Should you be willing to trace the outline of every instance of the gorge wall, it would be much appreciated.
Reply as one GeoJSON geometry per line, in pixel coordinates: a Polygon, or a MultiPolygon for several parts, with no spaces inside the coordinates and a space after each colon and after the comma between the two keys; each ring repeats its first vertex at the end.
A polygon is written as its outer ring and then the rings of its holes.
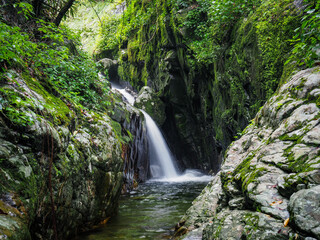
{"type": "Polygon", "coordinates": [[[319,220],[320,148],[320,67],[300,71],[295,75],[272,96],[257,114],[250,125],[243,132],[241,138],[230,145],[227,151],[221,169],[196,200],[177,226],[176,236],[187,233],[179,239],[306,239],[320,239],[319,220]]]}
{"type": "MultiPolygon", "coordinates": [[[[114,34],[120,34],[120,51],[112,56],[119,60],[118,72],[122,80],[129,82],[138,90],[146,85],[151,87],[165,104],[166,121],[161,126],[181,168],[197,168],[207,171],[217,171],[222,160],[224,151],[238,133],[244,129],[265,101],[271,96],[283,79],[295,69],[294,64],[283,67],[291,49],[289,41],[293,35],[292,29],[296,28],[300,18],[299,13],[299,6],[293,1],[283,0],[276,4],[272,1],[266,1],[262,4],[250,5],[251,13],[247,13],[223,25],[208,20],[210,7],[206,1],[182,1],[178,3],[169,0],[143,1],[132,0],[126,2],[126,10],[121,18],[117,18],[118,24],[118,30],[114,34]],[[198,33],[200,26],[203,30],[198,33]]],[[[97,56],[102,57],[112,57],[107,54],[112,46],[99,46],[97,56]]]]}
{"type": "Polygon", "coordinates": [[[118,201],[121,191],[127,191],[136,187],[137,182],[146,181],[148,170],[148,155],[145,132],[143,125],[142,113],[122,101],[117,94],[109,95],[113,100],[113,105],[103,110],[83,108],[71,101],[57,97],[57,93],[43,86],[39,80],[11,71],[13,78],[1,84],[1,97],[7,101],[3,107],[7,104],[15,104],[15,115],[11,115],[7,110],[0,116],[0,167],[0,238],[9,239],[55,239],[55,232],[58,239],[65,239],[102,223],[117,213],[118,201]]]}

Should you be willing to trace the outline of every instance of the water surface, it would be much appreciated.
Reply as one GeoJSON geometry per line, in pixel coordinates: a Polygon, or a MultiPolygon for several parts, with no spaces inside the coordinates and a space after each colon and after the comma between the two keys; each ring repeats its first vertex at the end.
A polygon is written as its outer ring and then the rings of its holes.
{"type": "Polygon", "coordinates": [[[164,182],[150,181],[139,185],[136,190],[125,196],[121,196],[118,216],[115,217],[102,227],[77,238],[77,240],[101,240],[126,239],[130,240],[139,239],[170,239],[175,225],[180,219],[188,208],[190,207],[192,202],[205,186],[207,182],[164,182]]]}

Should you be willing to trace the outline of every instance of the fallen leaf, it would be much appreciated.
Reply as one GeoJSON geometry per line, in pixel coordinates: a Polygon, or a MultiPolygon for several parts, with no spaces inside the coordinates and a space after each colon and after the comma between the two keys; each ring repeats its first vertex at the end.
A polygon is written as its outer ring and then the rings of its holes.
{"type": "Polygon", "coordinates": [[[276,204],[282,204],[284,202],[281,200],[279,201],[275,201],[270,204],[272,206],[276,204]]]}
{"type": "Polygon", "coordinates": [[[289,223],[290,218],[288,218],[284,221],[283,225],[284,223],[284,227],[288,227],[287,226],[289,223]]]}

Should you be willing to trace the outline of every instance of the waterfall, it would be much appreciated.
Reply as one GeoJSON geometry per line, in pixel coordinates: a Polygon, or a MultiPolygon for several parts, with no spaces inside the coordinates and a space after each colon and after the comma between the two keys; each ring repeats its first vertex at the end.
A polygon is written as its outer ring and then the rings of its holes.
{"type": "MultiPolygon", "coordinates": [[[[147,133],[149,145],[150,168],[151,174],[153,178],[164,178],[168,179],[177,177],[178,175],[173,162],[174,162],[172,155],[162,134],[160,130],[152,118],[144,111],[140,109],[143,113],[145,117],[147,133]]],[[[135,98],[125,89],[116,84],[112,83],[112,88],[117,89],[128,102],[133,106],[135,98]]]]}
{"type": "Polygon", "coordinates": [[[150,163],[151,172],[152,176],[157,178],[161,177],[168,178],[168,179],[177,177],[178,175],[173,162],[174,161],[172,155],[160,130],[156,124],[153,120],[145,111],[141,110],[145,116],[147,132],[148,139],[149,143],[150,163]]]}
{"type": "MultiPolygon", "coordinates": [[[[190,181],[195,182],[207,182],[211,180],[213,176],[204,175],[198,170],[187,169],[183,174],[178,174],[174,164],[174,159],[160,130],[152,118],[144,111],[140,109],[140,110],[144,115],[145,117],[147,133],[149,149],[150,169],[152,177],[154,181],[177,182],[186,182],[190,181]]],[[[112,88],[118,90],[127,101],[133,106],[135,99],[127,90],[120,86],[116,84],[112,83],[112,88]]]]}

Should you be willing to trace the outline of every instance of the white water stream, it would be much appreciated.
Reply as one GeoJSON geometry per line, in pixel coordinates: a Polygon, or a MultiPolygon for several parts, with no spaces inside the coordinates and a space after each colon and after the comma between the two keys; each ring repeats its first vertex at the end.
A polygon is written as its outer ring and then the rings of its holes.
{"type": "MultiPolygon", "coordinates": [[[[183,174],[179,174],[174,164],[174,159],[166,142],[160,130],[152,118],[145,112],[141,110],[145,116],[147,133],[149,144],[150,169],[152,177],[151,181],[174,182],[207,182],[211,180],[213,176],[204,175],[197,170],[187,169],[183,174]]],[[[135,98],[128,91],[122,87],[116,84],[112,83],[112,88],[118,90],[131,105],[134,105],[135,98]]]]}
{"type": "Polygon", "coordinates": [[[153,120],[145,111],[141,110],[145,117],[146,123],[147,133],[149,144],[149,150],[151,174],[153,178],[163,178],[168,179],[177,178],[178,174],[176,170],[174,165],[174,161],[171,153],[162,134],[156,124],[153,120]]]}

